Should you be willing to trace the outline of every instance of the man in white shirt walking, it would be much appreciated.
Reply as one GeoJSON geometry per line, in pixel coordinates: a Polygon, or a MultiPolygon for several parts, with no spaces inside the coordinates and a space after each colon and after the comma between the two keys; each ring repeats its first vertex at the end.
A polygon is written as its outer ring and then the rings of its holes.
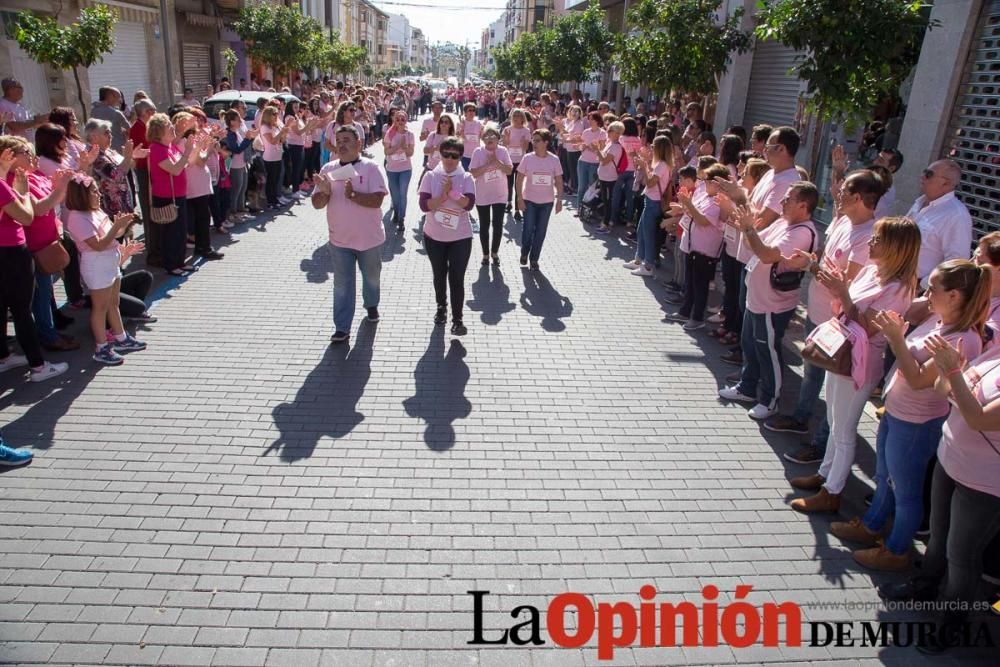
{"type": "Polygon", "coordinates": [[[946,159],[931,163],[921,174],[920,185],[923,194],[917,199],[906,215],[916,222],[920,230],[922,240],[918,260],[918,276],[922,287],[927,288],[927,279],[935,267],[946,260],[958,258],[965,259],[970,258],[972,246],[972,220],[967,207],[955,197],[954,191],[960,181],[961,171],[957,163],[946,159]]]}

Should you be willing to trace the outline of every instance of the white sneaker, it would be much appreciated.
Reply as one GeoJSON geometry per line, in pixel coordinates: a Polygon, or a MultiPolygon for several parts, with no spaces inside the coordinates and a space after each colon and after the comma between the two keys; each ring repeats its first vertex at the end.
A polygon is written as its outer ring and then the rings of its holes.
{"type": "Polygon", "coordinates": [[[647,267],[642,266],[630,272],[632,275],[644,277],[654,275],[653,271],[647,267]]]}
{"type": "Polygon", "coordinates": [[[631,270],[639,269],[642,265],[642,263],[636,260],[632,260],[623,264],[623,268],[631,270]]]}
{"type": "Polygon", "coordinates": [[[40,370],[36,371],[33,369],[30,375],[30,381],[35,382],[41,382],[58,376],[66,372],[69,367],[67,363],[57,363],[45,362],[40,370]]]}
{"type": "Polygon", "coordinates": [[[705,319],[707,322],[715,324],[722,324],[725,320],[725,316],[721,313],[714,314],[705,319]]]}
{"type": "Polygon", "coordinates": [[[232,229],[237,224],[230,220],[228,220],[223,223],[223,228],[228,229],[232,229]]]}
{"type": "Polygon", "coordinates": [[[758,420],[765,420],[777,414],[778,410],[773,408],[769,408],[762,404],[758,403],[748,411],[748,416],[753,419],[758,420]]]}
{"type": "Polygon", "coordinates": [[[705,327],[705,324],[706,323],[692,320],[688,320],[682,327],[685,331],[693,331],[701,329],[705,327]]]}
{"type": "Polygon", "coordinates": [[[756,398],[744,395],[738,391],[736,386],[731,387],[727,387],[719,390],[718,394],[721,398],[732,401],[747,403],[756,403],[756,398]]]}
{"type": "Polygon", "coordinates": [[[28,362],[25,356],[16,354],[10,354],[6,359],[0,360],[0,373],[10,370],[28,365],[28,362]]]}

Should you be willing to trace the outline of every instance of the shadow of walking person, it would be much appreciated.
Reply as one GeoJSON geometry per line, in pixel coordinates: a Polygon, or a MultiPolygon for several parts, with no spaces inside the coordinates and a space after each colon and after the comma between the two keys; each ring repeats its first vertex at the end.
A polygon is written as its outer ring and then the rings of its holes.
{"type": "Polygon", "coordinates": [[[490,325],[497,325],[501,320],[503,315],[516,309],[516,304],[510,301],[510,288],[505,284],[501,270],[499,266],[492,266],[492,280],[491,278],[491,266],[481,266],[478,280],[471,284],[473,298],[466,302],[470,310],[481,312],[481,322],[490,325]]]}
{"type": "Polygon", "coordinates": [[[566,325],[562,318],[569,318],[573,312],[573,305],[569,299],[561,295],[541,272],[536,270],[531,271],[522,270],[525,290],[521,295],[520,302],[523,309],[530,314],[542,318],[541,327],[547,331],[560,332],[566,329],[566,325]]]}
{"type": "Polygon", "coordinates": [[[453,421],[470,415],[472,406],[464,394],[470,375],[469,367],[464,360],[467,351],[459,340],[453,338],[445,354],[444,329],[440,325],[434,329],[427,349],[414,369],[415,395],[403,401],[403,405],[408,415],[424,419],[427,425],[424,434],[424,440],[428,448],[435,451],[444,451],[453,447],[456,439],[453,421]]]}
{"type": "Polygon", "coordinates": [[[281,460],[289,463],[311,457],[320,439],[326,436],[336,439],[347,435],[366,418],[356,409],[371,375],[371,366],[376,326],[364,320],[361,325],[353,347],[345,345],[332,346],[327,349],[322,360],[307,377],[292,403],[281,403],[272,410],[272,417],[281,434],[263,453],[263,457],[277,450],[281,460]]]}
{"type": "Polygon", "coordinates": [[[323,244],[315,249],[310,258],[302,259],[300,263],[300,270],[305,273],[308,282],[319,284],[327,282],[333,270],[328,244],[323,244]]]}

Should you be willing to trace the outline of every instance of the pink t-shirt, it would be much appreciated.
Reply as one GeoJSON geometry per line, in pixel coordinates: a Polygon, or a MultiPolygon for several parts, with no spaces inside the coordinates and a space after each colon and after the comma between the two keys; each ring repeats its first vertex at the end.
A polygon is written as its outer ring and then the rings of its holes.
{"type": "Polygon", "coordinates": [[[509,154],[514,165],[518,165],[528,151],[530,153],[530,143],[531,131],[527,126],[517,127],[512,125],[507,129],[508,139],[502,142],[508,149],[509,154]]]}
{"type": "Polygon", "coordinates": [[[291,126],[286,136],[286,143],[289,145],[297,145],[304,146],[305,142],[305,133],[299,133],[296,131],[299,126],[297,118],[290,115],[285,117],[284,123],[291,126]]]}
{"type": "Polygon", "coordinates": [[[174,143],[168,146],[158,142],[150,143],[149,167],[151,186],[151,195],[158,197],[166,198],[177,197],[187,197],[187,187],[186,170],[182,170],[178,175],[172,176],[158,165],[166,159],[175,164],[184,156],[182,152],[174,143]]]}
{"type": "Polygon", "coordinates": [[[662,161],[657,163],[653,167],[653,174],[658,178],[659,187],[652,187],[646,186],[644,195],[654,201],[661,201],[661,193],[668,192],[670,182],[672,174],[670,168],[667,163],[662,161]]]}
{"type": "MultiPolygon", "coordinates": [[[[475,181],[476,204],[481,206],[505,203],[507,199],[507,176],[497,168],[483,173],[475,181]]],[[[493,155],[482,146],[474,152],[470,164],[470,172],[491,162],[493,155]]],[[[507,149],[502,146],[497,146],[495,153],[496,158],[505,165],[513,166],[507,149]]]]}
{"type": "Polygon", "coordinates": [[[986,325],[993,331],[993,337],[986,346],[986,349],[989,349],[1000,344],[1000,318],[1000,297],[995,297],[991,299],[986,325]]]}
{"type": "MultiPolygon", "coordinates": [[[[859,225],[853,225],[847,216],[841,216],[832,222],[828,230],[825,246],[820,266],[825,266],[832,262],[838,269],[846,274],[850,262],[863,266],[868,262],[869,242],[874,224],[874,219],[859,225]]],[[[809,318],[816,325],[828,320],[834,315],[831,306],[833,296],[828,289],[817,280],[810,280],[807,299],[809,318]]]]}
{"type": "MultiPolygon", "coordinates": [[[[99,252],[89,246],[86,241],[99,235],[103,237],[109,233],[112,227],[112,221],[102,209],[90,211],[69,210],[67,216],[66,229],[81,254],[86,253],[99,252]]],[[[104,251],[119,247],[118,241],[113,241],[104,251]]]]}
{"type": "Polygon", "coordinates": [[[263,156],[263,160],[269,162],[274,162],[282,160],[283,148],[283,143],[279,141],[272,143],[262,137],[269,137],[274,138],[281,132],[280,128],[262,125],[261,130],[262,142],[264,146],[263,156]]]}
{"type": "MultiPolygon", "coordinates": [[[[187,198],[192,199],[212,194],[213,192],[211,171],[209,165],[209,161],[217,159],[217,156],[210,153],[207,158],[205,163],[200,165],[195,164],[194,155],[192,155],[192,159],[185,168],[185,173],[187,181],[187,198]]],[[[183,139],[178,142],[178,146],[182,152],[186,149],[186,145],[187,139],[183,139]]]]}
{"type": "Polygon", "coordinates": [[[642,142],[639,137],[627,136],[622,136],[620,139],[620,143],[626,151],[626,172],[635,170],[635,165],[633,160],[629,157],[628,158],[629,153],[637,153],[642,147],[642,142]]]}
{"type": "MultiPolygon", "coordinates": [[[[792,183],[801,179],[798,173],[794,168],[790,168],[776,174],[773,169],[766,172],[757,183],[748,197],[752,208],[761,212],[765,209],[770,209],[780,216],[782,212],[782,201],[792,183]]],[[[737,258],[740,262],[746,264],[753,255],[752,250],[740,234],[737,258]]]]}
{"type": "MultiPolygon", "coordinates": [[[[752,256],[746,267],[747,309],[756,314],[781,313],[794,309],[799,301],[799,290],[784,292],[774,290],[770,283],[771,264],[765,264],[751,251],[752,256]]],[[[779,218],[770,226],[759,233],[760,239],[765,245],[779,248],[782,257],[791,257],[795,248],[808,252],[811,246],[815,249],[815,229],[811,220],[791,226],[784,218],[779,218]]],[[[788,270],[783,261],[778,264],[779,273],[788,270]]]]}
{"type": "Polygon", "coordinates": [[[599,156],[588,146],[594,142],[605,142],[607,139],[607,133],[602,127],[595,130],[591,129],[589,128],[583,131],[582,136],[584,147],[581,153],[580,161],[595,164],[599,162],[599,156]]]}
{"type": "MultiPolygon", "coordinates": [[[[335,181],[330,184],[331,193],[327,209],[327,218],[330,243],[335,246],[364,252],[385,242],[385,233],[379,208],[364,207],[348,199],[345,194],[345,181],[335,181]]],[[[352,188],[356,193],[367,194],[380,192],[384,194],[388,192],[382,172],[376,163],[366,158],[361,158],[353,165],[357,173],[351,178],[352,188]]],[[[333,160],[322,167],[320,174],[326,175],[340,167],[340,160],[333,160]]]]}
{"type": "MultiPolygon", "coordinates": [[[[407,156],[405,152],[387,155],[386,171],[396,173],[412,170],[411,158],[407,156]]],[[[412,132],[407,130],[402,133],[393,132],[391,137],[387,135],[385,141],[388,141],[388,146],[393,149],[403,148],[404,146],[415,147],[415,138],[412,132]]]]}
{"type": "Polygon", "coordinates": [[[617,164],[621,157],[623,149],[620,143],[616,141],[606,148],[614,158],[606,163],[601,163],[598,168],[597,173],[599,180],[607,182],[612,182],[616,181],[618,177],[617,168],[617,164]]]}
{"type": "MultiPolygon", "coordinates": [[[[424,233],[436,241],[447,242],[470,238],[473,234],[469,212],[463,209],[452,199],[448,199],[437,209],[427,212],[424,225],[424,233]]],[[[446,176],[451,176],[451,191],[464,195],[470,194],[475,196],[475,182],[472,176],[459,165],[449,174],[444,171],[443,164],[424,175],[420,187],[420,193],[429,194],[432,199],[437,199],[442,195],[446,176]]]]}
{"type": "MultiPolygon", "coordinates": [[[[884,393],[884,400],[886,411],[894,417],[911,423],[920,424],[948,414],[950,406],[946,398],[936,393],[933,387],[916,390],[911,387],[894,365],[884,393]]],[[[945,328],[939,316],[933,314],[906,337],[907,346],[917,363],[922,365],[932,358],[925,345],[927,337],[933,334],[941,335],[967,359],[979,357],[982,351],[982,341],[978,333],[973,330],[944,334],[945,328]]]]}
{"type": "MultiPolygon", "coordinates": [[[[23,226],[4,212],[0,216],[0,247],[17,247],[26,243],[26,239],[23,226]]],[[[13,189],[4,181],[0,181],[0,209],[16,199],[17,195],[13,189]]]]}
{"type": "MultiPolygon", "coordinates": [[[[952,479],[968,487],[996,497],[1000,495],[1000,431],[980,431],[970,428],[957,407],[953,407],[943,429],[942,437],[937,453],[940,464],[952,479]]],[[[987,352],[972,361],[965,372],[966,381],[979,403],[985,407],[1000,398],[1000,346],[994,346],[987,352]]]]}
{"type": "Polygon", "coordinates": [[[539,204],[554,202],[556,177],[562,177],[562,168],[558,157],[548,152],[544,157],[540,157],[532,151],[523,158],[517,169],[518,173],[524,175],[523,200],[539,204]]]}
{"type": "MultiPolygon", "coordinates": [[[[30,226],[24,229],[28,250],[35,253],[60,238],[62,231],[57,215],[57,207],[53,207],[48,213],[40,216],[36,215],[30,226]]],[[[48,197],[52,190],[52,183],[46,175],[36,172],[28,173],[29,190],[34,203],[48,197]]],[[[12,185],[15,175],[12,170],[7,177],[7,183],[12,185]]]]}
{"type": "Polygon", "coordinates": [[[581,152],[582,148],[582,144],[572,139],[577,135],[581,135],[590,125],[582,119],[571,121],[565,118],[564,123],[564,129],[569,135],[569,140],[563,144],[567,152],[581,152]]]}
{"type": "Polygon", "coordinates": [[[687,238],[687,252],[694,251],[710,257],[719,257],[723,248],[724,239],[719,207],[714,198],[703,191],[692,197],[692,202],[696,209],[710,221],[711,225],[707,227],[697,224],[691,219],[682,238],[687,238]]]}
{"type": "Polygon", "coordinates": [[[482,125],[479,121],[473,120],[463,120],[455,130],[464,143],[464,150],[463,157],[467,158],[471,158],[476,149],[480,147],[480,137],[482,129],[482,125]]]}
{"type": "MultiPolygon", "coordinates": [[[[857,313],[868,311],[891,311],[901,314],[905,313],[911,303],[913,294],[912,289],[900,281],[893,281],[883,285],[879,282],[877,268],[874,264],[867,264],[858,274],[848,287],[852,302],[857,306],[857,313]]],[[[887,342],[881,331],[868,336],[868,348],[867,381],[875,380],[883,375],[883,358],[887,342]]],[[[835,302],[837,314],[842,311],[839,300],[835,302]]]]}
{"type": "Polygon", "coordinates": [[[428,170],[434,170],[441,161],[440,153],[438,149],[442,141],[450,135],[443,135],[435,133],[430,135],[425,143],[425,148],[432,148],[433,152],[429,155],[427,167],[428,170]]]}
{"type": "Polygon", "coordinates": [[[421,134],[426,132],[428,137],[432,134],[436,133],[437,125],[440,119],[439,117],[436,121],[433,117],[425,119],[422,123],[421,128],[421,134]]]}

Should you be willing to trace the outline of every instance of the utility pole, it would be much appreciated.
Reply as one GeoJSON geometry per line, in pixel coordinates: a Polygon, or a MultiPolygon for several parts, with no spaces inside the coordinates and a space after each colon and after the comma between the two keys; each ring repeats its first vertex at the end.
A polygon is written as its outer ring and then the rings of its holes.
{"type": "Polygon", "coordinates": [[[161,21],[161,35],[164,49],[166,74],[168,85],[167,107],[172,106],[174,102],[175,91],[170,46],[168,14],[166,0],[160,0],[161,21]]]}

